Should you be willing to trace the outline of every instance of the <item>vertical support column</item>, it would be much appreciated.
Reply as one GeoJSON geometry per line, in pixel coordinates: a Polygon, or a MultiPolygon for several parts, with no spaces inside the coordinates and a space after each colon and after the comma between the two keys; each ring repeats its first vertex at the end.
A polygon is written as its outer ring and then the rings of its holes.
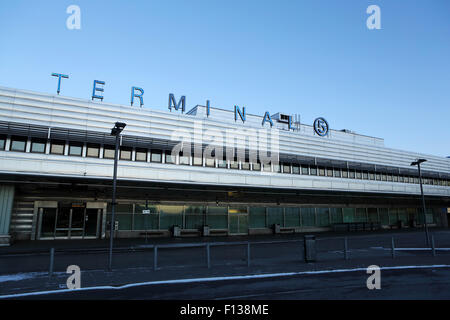
{"type": "Polygon", "coordinates": [[[0,246],[6,246],[10,245],[11,239],[9,232],[13,205],[14,199],[14,185],[0,185],[0,242],[0,246]]]}
{"type": "Polygon", "coordinates": [[[393,260],[395,257],[395,248],[394,237],[392,237],[391,240],[391,253],[393,260]]]}
{"type": "Polygon", "coordinates": [[[210,257],[210,245],[208,242],[206,245],[206,252],[207,264],[207,268],[209,269],[211,268],[210,257]]]}
{"type": "Polygon", "coordinates": [[[348,260],[348,241],[346,236],[344,239],[344,259],[347,260],[348,260]]]}
{"type": "Polygon", "coordinates": [[[48,274],[49,278],[53,276],[54,262],[54,250],[55,252],[54,248],[51,248],[50,251],[50,259],[49,268],[49,272],[48,274]]]}
{"type": "Polygon", "coordinates": [[[431,235],[431,240],[432,256],[435,257],[436,255],[435,246],[434,235],[431,235]]]}
{"type": "Polygon", "coordinates": [[[247,267],[250,267],[251,261],[250,241],[249,243],[248,241],[247,246],[247,267]]]}
{"type": "Polygon", "coordinates": [[[154,249],[154,269],[155,271],[159,268],[157,266],[158,264],[158,248],[155,244],[154,249]]]}

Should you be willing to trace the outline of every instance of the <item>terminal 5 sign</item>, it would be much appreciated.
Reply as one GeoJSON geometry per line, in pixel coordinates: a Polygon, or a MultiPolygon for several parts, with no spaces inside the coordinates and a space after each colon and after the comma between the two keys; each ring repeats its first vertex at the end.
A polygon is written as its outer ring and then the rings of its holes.
{"type": "MultiPolygon", "coordinates": [[[[329,131],[329,124],[322,116],[314,120],[313,126],[315,133],[320,136],[326,136],[329,131]]],[[[174,94],[169,93],[168,108],[171,112],[173,107],[177,111],[181,109],[184,114],[186,102],[186,97],[183,96],[177,101],[174,94]]],[[[103,101],[102,93],[104,90],[105,81],[95,80],[93,81],[92,100],[97,99],[103,101]]],[[[132,86],[131,89],[130,105],[133,106],[135,99],[139,99],[140,108],[144,105],[144,90],[141,88],[132,86]]],[[[234,117],[237,122],[239,118],[244,124],[246,120],[245,106],[241,110],[239,106],[235,105],[234,108],[234,117]]],[[[292,115],[280,115],[278,121],[287,124],[289,130],[292,130],[292,115]]],[[[57,93],[59,95],[61,88],[61,80],[70,78],[68,75],[57,73],[52,73],[53,76],[58,78],[57,93]]],[[[261,125],[264,126],[266,122],[273,126],[273,121],[268,111],[265,111],[261,125]]],[[[209,117],[210,113],[210,101],[206,100],[206,116],[209,117]]]]}

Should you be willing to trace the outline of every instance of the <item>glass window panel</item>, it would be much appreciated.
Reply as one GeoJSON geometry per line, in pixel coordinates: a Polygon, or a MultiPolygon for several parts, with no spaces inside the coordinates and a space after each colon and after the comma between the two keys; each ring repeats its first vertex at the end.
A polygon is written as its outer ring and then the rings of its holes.
{"type": "Polygon", "coordinates": [[[62,155],[64,154],[65,144],[63,141],[53,141],[51,142],[50,153],[53,154],[57,154],[62,155]]]}
{"type": "MultiPolygon", "coordinates": [[[[231,161],[230,164],[230,168],[233,169],[239,169],[239,163],[236,161],[231,161]]],[[[254,164],[254,170],[256,170],[255,167],[256,165],[260,165],[258,164],[254,164]]]]}
{"type": "Polygon", "coordinates": [[[0,136],[0,150],[4,150],[5,149],[6,141],[6,137],[4,136],[0,136]]]}
{"type": "Polygon", "coordinates": [[[208,158],[210,157],[206,158],[205,163],[206,166],[211,167],[215,167],[215,159],[213,158],[208,158]]]}
{"type": "Polygon", "coordinates": [[[185,209],[185,224],[184,228],[187,229],[200,229],[205,223],[206,207],[204,206],[197,206],[193,205],[195,206],[186,206],[185,209]]]}
{"type": "Polygon", "coordinates": [[[94,157],[98,158],[100,153],[100,146],[98,145],[88,145],[87,147],[86,156],[89,157],[94,157]]]}
{"type": "Polygon", "coordinates": [[[342,223],[343,221],[342,209],[340,208],[330,208],[331,218],[331,224],[338,223],[342,223]]]}
{"type": "Polygon", "coordinates": [[[288,227],[299,227],[301,224],[300,217],[301,219],[300,212],[300,208],[291,207],[287,207],[286,209],[285,207],[285,226],[288,227]]]}
{"type": "Polygon", "coordinates": [[[317,226],[328,226],[330,225],[329,216],[329,208],[316,208],[317,220],[317,226]]]}
{"type": "MultiPolygon", "coordinates": [[[[165,163],[171,164],[175,164],[175,156],[174,158],[171,154],[171,152],[166,152],[165,155],[165,163]]],[[[153,161],[156,162],[160,162],[158,161],[153,161]]]]}
{"type": "Polygon", "coordinates": [[[319,168],[318,172],[319,170],[319,176],[325,176],[325,168],[319,168]]]}
{"type": "Polygon", "coordinates": [[[387,176],[387,181],[392,181],[392,176],[393,175],[389,174],[387,176]]]}
{"type": "Polygon", "coordinates": [[[326,170],[328,178],[329,177],[333,177],[333,169],[332,168],[327,168],[326,170]]]}
{"type": "Polygon", "coordinates": [[[115,154],[115,150],[114,146],[104,146],[103,158],[110,159],[114,159],[115,154]]]}
{"type": "Polygon", "coordinates": [[[356,179],[362,179],[362,172],[360,171],[356,171],[356,179]]]}
{"type": "Polygon", "coordinates": [[[368,172],[363,172],[363,179],[367,180],[368,178],[369,180],[369,176],[368,172]]]}
{"type": "Polygon", "coordinates": [[[13,137],[11,140],[11,145],[10,150],[13,151],[25,152],[26,145],[27,141],[25,137],[24,138],[20,137],[13,137]]]}
{"type": "Polygon", "coordinates": [[[69,153],[68,151],[69,156],[82,156],[82,153],[83,145],[79,143],[69,143],[69,153]]]}
{"type": "Polygon", "coordinates": [[[297,165],[293,165],[292,168],[292,173],[295,174],[300,174],[300,167],[297,165]]]}
{"type": "Polygon", "coordinates": [[[278,164],[273,164],[273,172],[281,173],[279,172],[281,172],[281,166],[278,164]]]}
{"type": "Polygon", "coordinates": [[[355,171],[353,170],[349,170],[349,178],[351,179],[355,179],[355,171]]]}
{"type": "Polygon", "coordinates": [[[382,225],[387,226],[389,225],[389,216],[388,209],[386,208],[378,208],[378,210],[380,218],[380,222],[382,225]]]}
{"type": "Polygon", "coordinates": [[[272,171],[271,170],[271,165],[269,164],[263,164],[263,171],[268,172],[272,171]]]}
{"type": "Polygon", "coordinates": [[[195,157],[194,155],[193,160],[193,165],[196,166],[202,166],[203,164],[203,158],[199,157],[195,157]]]}
{"type": "Polygon", "coordinates": [[[136,149],[135,156],[135,161],[146,162],[147,160],[147,150],[143,149],[136,149]]]}
{"type": "Polygon", "coordinates": [[[156,162],[161,163],[162,161],[162,155],[161,151],[152,150],[151,153],[151,162],[156,162]]]}
{"type": "Polygon", "coordinates": [[[213,206],[209,206],[206,218],[206,222],[208,226],[212,229],[228,229],[228,220],[227,207],[213,206]]]}
{"type": "Polygon", "coordinates": [[[259,163],[254,163],[253,166],[253,170],[256,171],[261,171],[261,164],[259,163]]]}
{"type": "Polygon", "coordinates": [[[386,174],[381,174],[381,180],[383,181],[387,181],[387,177],[386,174]]]}
{"type": "Polygon", "coordinates": [[[343,208],[343,221],[344,223],[351,222],[355,222],[355,208],[343,208]]]}
{"type": "Polygon", "coordinates": [[[278,224],[282,227],[284,226],[283,219],[283,208],[277,207],[269,207],[271,208],[267,208],[267,227],[271,228],[274,224],[278,224]]]}
{"type": "Polygon", "coordinates": [[[266,208],[264,207],[250,207],[249,210],[249,227],[252,228],[265,228],[266,226],[266,208]]]}
{"type": "Polygon", "coordinates": [[[355,222],[367,222],[367,217],[366,208],[356,208],[355,215],[355,222]]]}
{"type": "Polygon", "coordinates": [[[165,230],[170,230],[174,225],[177,226],[182,227],[183,219],[182,215],[183,211],[183,206],[179,205],[160,205],[160,229],[165,230]]]}
{"type": "Polygon", "coordinates": [[[182,165],[189,165],[189,157],[187,156],[180,156],[179,159],[179,164],[182,165]]]}
{"type": "Polygon", "coordinates": [[[283,167],[283,173],[291,173],[291,169],[290,165],[286,164],[284,164],[283,167]]]}
{"type": "Polygon", "coordinates": [[[305,227],[310,226],[314,226],[315,224],[315,209],[313,208],[301,208],[301,212],[302,226],[305,227]]]}
{"type": "Polygon", "coordinates": [[[367,209],[368,215],[368,221],[371,222],[378,222],[378,215],[377,208],[369,208],[367,209]]]}
{"type": "Polygon", "coordinates": [[[221,168],[227,168],[227,164],[226,160],[218,160],[218,167],[221,168]]]}
{"type": "Polygon", "coordinates": [[[348,178],[348,171],[346,170],[342,170],[342,177],[344,178],[348,178]]]}
{"type": "Polygon", "coordinates": [[[120,151],[120,157],[119,155],[120,160],[131,160],[132,158],[132,150],[127,148],[121,148],[120,151]]]}
{"type": "Polygon", "coordinates": [[[398,176],[397,175],[393,175],[393,182],[398,182],[398,176]]]}
{"type": "Polygon", "coordinates": [[[315,167],[310,167],[310,175],[317,175],[317,168],[315,167]]]}
{"type": "Polygon", "coordinates": [[[302,165],[301,167],[301,171],[302,175],[308,175],[309,173],[309,167],[307,166],[302,165]]]}
{"type": "Polygon", "coordinates": [[[250,163],[248,162],[242,162],[241,165],[241,169],[244,170],[250,170],[250,163]]]}
{"type": "Polygon", "coordinates": [[[341,170],[339,169],[334,169],[334,176],[337,177],[341,177],[341,170]]]}
{"type": "Polygon", "coordinates": [[[46,140],[42,139],[32,139],[31,143],[31,147],[30,151],[34,153],[45,153],[46,147],[46,140]]]}

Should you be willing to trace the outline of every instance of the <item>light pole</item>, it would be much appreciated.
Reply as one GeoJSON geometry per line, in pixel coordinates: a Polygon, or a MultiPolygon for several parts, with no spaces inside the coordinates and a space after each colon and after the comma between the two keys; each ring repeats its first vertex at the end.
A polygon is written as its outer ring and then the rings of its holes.
{"type": "Polygon", "coordinates": [[[113,179],[113,184],[112,205],[111,209],[110,232],[110,242],[109,251],[108,270],[111,271],[112,269],[112,252],[113,246],[114,224],[115,207],[116,201],[116,191],[117,173],[118,155],[120,139],[120,135],[126,125],[126,123],[116,122],[114,126],[111,131],[111,135],[116,137],[115,146],[114,164],[113,179]]]}
{"type": "Polygon", "coordinates": [[[426,218],[426,210],[424,194],[423,189],[422,181],[420,164],[428,160],[424,159],[415,159],[417,160],[413,162],[412,161],[411,166],[413,166],[417,165],[418,167],[419,180],[420,184],[421,193],[423,209],[423,213],[424,223],[426,238],[426,245],[429,246],[429,239],[427,223],[426,218]]]}

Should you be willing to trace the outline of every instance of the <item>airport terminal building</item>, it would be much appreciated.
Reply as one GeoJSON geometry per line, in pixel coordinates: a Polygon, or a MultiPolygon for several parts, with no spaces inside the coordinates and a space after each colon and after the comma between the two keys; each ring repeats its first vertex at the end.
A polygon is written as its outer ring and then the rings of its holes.
{"type": "Polygon", "coordinates": [[[116,211],[114,225],[116,237],[247,235],[280,232],[314,232],[330,230],[337,226],[364,224],[377,227],[420,227],[426,218],[428,225],[448,227],[450,219],[450,158],[421,154],[384,147],[384,139],[356,134],[348,130],[327,129],[326,134],[320,135],[314,125],[293,121],[293,116],[275,112],[263,115],[246,114],[244,108],[235,107],[228,110],[199,105],[185,113],[178,108],[165,111],[86,100],[0,87],[0,244],[8,244],[21,239],[100,239],[109,237],[115,138],[110,132],[117,120],[126,123],[120,142],[116,211]],[[428,159],[421,165],[427,211],[423,216],[417,167],[409,165],[418,158],[428,159]]]}

